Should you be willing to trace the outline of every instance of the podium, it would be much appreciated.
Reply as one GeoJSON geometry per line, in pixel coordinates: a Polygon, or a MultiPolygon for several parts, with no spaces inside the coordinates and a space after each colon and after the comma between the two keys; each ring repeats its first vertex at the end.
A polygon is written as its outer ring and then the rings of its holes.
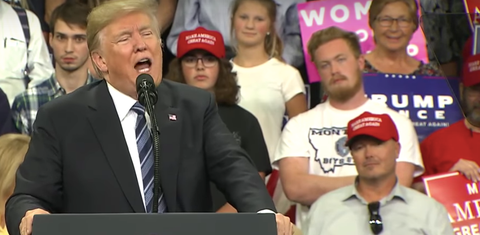
{"type": "Polygon", "coordinates": [[[277,235],[275,214],[267,213],[234,213],[230,214],[224,213],[165,213],[161,214],[141,213],[131,214],[61,214],[35,215],[33,222],[32,235],[193,235],[246,235],[277,235]]]}

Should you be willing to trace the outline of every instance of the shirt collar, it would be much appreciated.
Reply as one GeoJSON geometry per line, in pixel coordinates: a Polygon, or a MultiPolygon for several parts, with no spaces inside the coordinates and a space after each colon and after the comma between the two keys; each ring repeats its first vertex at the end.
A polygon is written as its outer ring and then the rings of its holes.
{"type": "MultiPolygon", "coordinates": [[[[49,95],[55,95],[59,92],[62,94],[66,94],[66,91],[61,86],[56,78],[56,76],[54,72],[49,79],[50,85],[53,89],[51,90],[49,95]]],[[[85,84],[85,85],[89,84],[95,81],[98,81],[89,73],[87,74],[87,78],[85,84]]]]}
{"type": "Polygon", "coordinates": [[[119,117],[120,121],[123,121],[133,106],[137,101],[129,96],[126,95],[119,91],[110,84],[107,81],[107,87],[114,103],[117,113],[119,117]]]}
{"type": "MultiPolygon", "coordinates": [[[[394,199],[398,199],[403,201],[408,204],[407,200],[407,196],[404,188],[398,183],[398,179],[397,178],[395,185],[389,195],[388,195],[384,198],[380,200],[381,204],[383,205],[388,202],[394,199]]],[[[367,204],[367,203],[363,198],[358,192],[356,186],[358,185],[359,177],[357,176],[354,184],[349,187],[351,187],[351,191],[347,191],[348,195],[345,196],[343,201],[347,201],[355,198],[361,201],[362,203],[367,204]]]]}

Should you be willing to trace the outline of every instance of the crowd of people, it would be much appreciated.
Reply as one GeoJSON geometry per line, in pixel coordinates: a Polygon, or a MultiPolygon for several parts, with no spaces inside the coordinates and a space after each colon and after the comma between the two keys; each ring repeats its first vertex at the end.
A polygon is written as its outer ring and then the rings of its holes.
{"type": "Polygon", "coordinates": [[[459,21],[439,26],[444,20],[435,15],[442,11],[452,12],[444,1],[388,0],[372,0],[368,12],[368,24],[374,35],[375,49],[363,55],[357,34],[334,26],[315,32],[309,40],[304,54],[296,5],[306,0],[143,0],[141,5],[129,0],[2,0],[0,4],[0,35],[4,40],[4,48],[0,47],[0,234],[30,234],[33,215],[38,213],[85,212],[149,212],[152,203],[151,183],[144,177],[150,173],[152,142],[140,141],[147,125],[144,107],[136,101],[135,78],[142,73],[150,74],[160,91],[157,115],[167,115],[170,122],[159,122],[160,129],[172,135],[162,135],[163,154],[183,156],[181,163],[166,161],[161,173],[178,176],[178,187],[162,181],[164,192],[158,201],[160,212],[215,212],[219,213],[258,212],[277,213],[278,231],[289,233],[297,228],[302,234],[424,234],[441,235],[454,233],[445,207],[425,194],[424,176],[457,171],[476,183],[480,178],[480,56],[472,54],[472,35],[458,33],[447,37],[445,31],[466,29],[471,34],[467,13],[459,21]],[[461,78],[459,99],[465,118],[432,134],[420,143],[412,121],[407,117],[366,97],[362,73],[376,73],[439,76],[456,76],[461,78]],[[408,55],[407,48],[414,33],[424,29],[430,62],[420,61],[408,55]],[[304,58],[308,55],[321,78],[320,89],[309,92],[304,58]],[[126,191],[126,184],[103,185],[118,179],[131,183],[130,176],[136,176],[141,191],[126,191]],[[111,155],[128,156],[120,163],[112,163],[111,155]],[[98,201],[108,201],[114,193],[124,196],[99,206],[98,201]],[[256,187],[263,182],[258,193],[242,186],[256,187]],[[290,221],[296,225],[293,229],[285,225],[290,221]],[[98,160],[97,155],[106,155],[107,159],[98,160]],[[186,186],[193,181],[196,186],[186,186]]]}

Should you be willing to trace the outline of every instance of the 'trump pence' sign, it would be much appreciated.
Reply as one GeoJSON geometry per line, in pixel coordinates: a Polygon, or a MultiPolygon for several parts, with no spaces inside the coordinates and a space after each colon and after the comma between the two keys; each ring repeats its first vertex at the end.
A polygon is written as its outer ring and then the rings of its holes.
{"type": "MultiPolygon", "coordinates": [[[[368,11],[372,0],[322,0],[303,3],[297,5],[299,20],[308,76],[310,82],[319,82],[320,78],[313,63],[312,63],[309,55],[307,49],[308,42],[312,34],[319,30],[327,28],[331,26],[336,26],[345,30],[356,32],[360,40],[363,54],[371,51],[375,46],[373,38],[373,34],[368,24],[368,11]]],[[[420,27],[414,34],[407,49],[409,55],[428,63],[428,56],[426,46],[425,38],[420,27]]]]}

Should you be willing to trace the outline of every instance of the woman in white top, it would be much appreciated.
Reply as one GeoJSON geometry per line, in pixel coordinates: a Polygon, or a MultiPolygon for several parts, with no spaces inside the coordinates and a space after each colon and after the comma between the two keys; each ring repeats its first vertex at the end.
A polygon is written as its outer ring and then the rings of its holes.
{"type": "Polygon", "coordinates": [[[285,63],[281,57],[282,53],[282,43],[275,30],[276,4],[273,0],[236,0],[232,6],[232,36],[235,40],[237,55],[232,59],[233,69],[237,74],[241,95],[239,105],[254,114],[260,122],[267,145],[271,159],[282,128],[283,117],[286,111],[289,118],[307,110],[307,106],[305,94],[305,87],[299,73],[296,69],[285,63]]]}
{"type": "MultiPolygon", "coordinates": [[[[298,71],[290,65],[286,64],[281,57],[283,48],[282,42],[276,32],[275,24],[277,5],[273,0],[235,0],[232,5],[231,26],[233,43],[238,54],[232,59],[233,69],[237,74],[238,83],[240,87],[240,98],[239,105],[252,113],[259,121],[268,150],[270,159],[272,163],[275,147],[280,137],[285,113],[291,118],[307,110],[307,106],[304,83],[298,71]]],[[[275,178],[273,172],[271,178],[275,178]]],[[[279,212],[281,211],[276,202],[279,212]]]]}

